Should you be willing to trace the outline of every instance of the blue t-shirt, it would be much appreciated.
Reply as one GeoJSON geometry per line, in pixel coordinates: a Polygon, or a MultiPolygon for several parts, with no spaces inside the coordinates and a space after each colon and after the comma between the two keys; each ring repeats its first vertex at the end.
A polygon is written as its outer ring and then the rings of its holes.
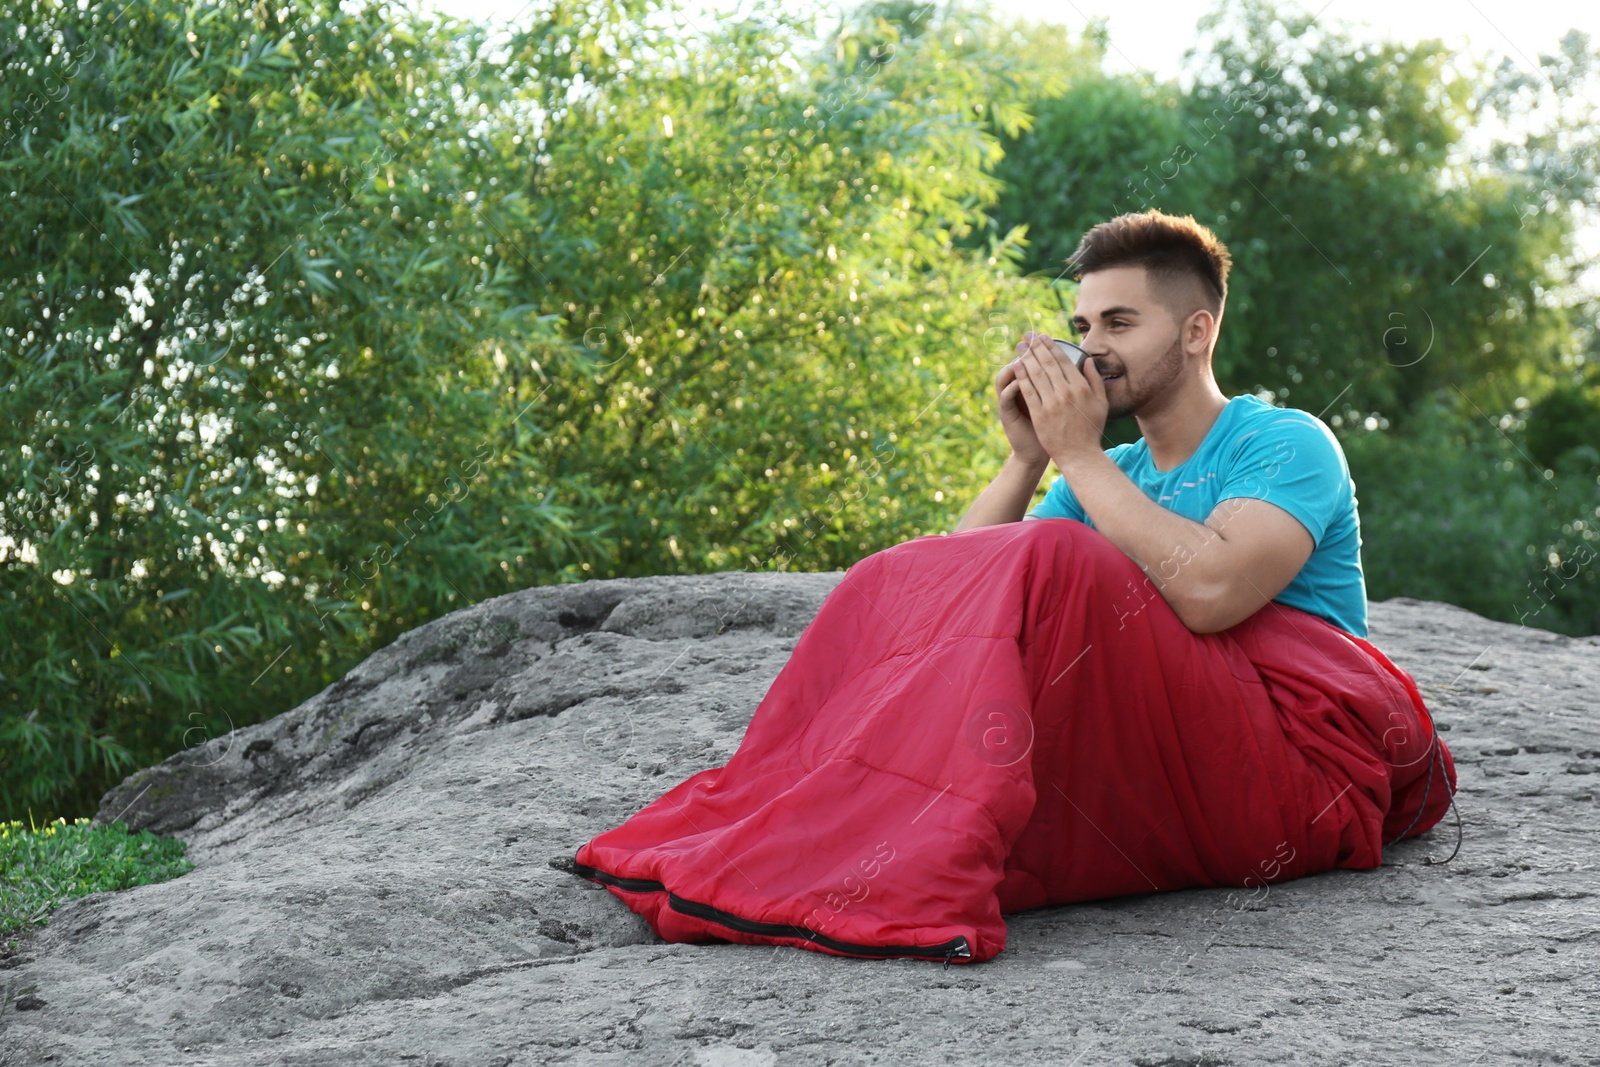
{"type": "MultiPolygon", "coordinates": [[[[1313,537],[1314,548],[1306,563],[1275,600],[1319,616],[1352,635],[1367,637],[1367,600],[1360,554],[1361,541],[1355,487],[1336,436],[1317,418],[1299,409],[1277,407],[1247,393],[1231,398],[1192,456],[1168,472],[1155,469],[1145,439],[1108,449],[1106,455],[1157,504],[1202,524],[1221,500],[1240,497],[1266,500],[1296,518],[1313,537]]],[[[1063,475],[1056,478],[1042,501],[1028,513],[1032,518],[1070,518],[1093,527],[1063,475]]]]}

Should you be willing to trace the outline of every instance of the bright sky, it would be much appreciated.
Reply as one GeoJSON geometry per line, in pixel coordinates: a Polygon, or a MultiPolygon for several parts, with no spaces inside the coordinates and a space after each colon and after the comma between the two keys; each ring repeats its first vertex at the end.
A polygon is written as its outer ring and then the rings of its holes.
{"type": "MultiPolygon", "coordinates": [[[[1511,57],[1529,72],[1535,70],[1540,52],[1555,52],[1558,39],[1570,28],[1582,29],[1600,39],[1600,5],[1559,0],[1433,0],[1421,3],[1392,0],[1301,0],[1300,10],[1314,12],[1319,23],[1342,23],[1356,30],[1355,37],[1394,38],[1409,43],[1428,37],[1441,38],[1449,46],[1474,52],[1494,52],[1511,57]]],[[[1091,17],[1108,17],[1112,48],[1107,65],[1117,70],[1148,69],[1160,76],[1176,76],[1185,50],[1194,42],[1196,22],[1206,5],[1159,0],[999,0],[1002,9],[1082,29],[1091,17]]]]}

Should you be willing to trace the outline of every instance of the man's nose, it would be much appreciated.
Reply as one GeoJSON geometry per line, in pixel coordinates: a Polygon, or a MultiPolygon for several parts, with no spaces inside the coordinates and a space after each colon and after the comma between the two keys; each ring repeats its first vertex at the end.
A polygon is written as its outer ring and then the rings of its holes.
{"type": "Polygon", "coordinates": [[[1100,357],[1106,355],[1108,350],[1100,337],[1095,335],[1092,329],[1081,334],[1075,343],[1091,357],[1100,357]]]}

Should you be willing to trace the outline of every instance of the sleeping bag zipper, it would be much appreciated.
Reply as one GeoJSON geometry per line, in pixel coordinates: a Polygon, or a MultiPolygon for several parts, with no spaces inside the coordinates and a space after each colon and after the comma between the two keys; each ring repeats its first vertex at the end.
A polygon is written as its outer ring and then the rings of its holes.
{"type": "Polygon", "coordinates": [[[581,877],[629,892],[668,892],[669,906],[675,911],[746,933],[803,940],[841,952],[864,956],[887,958],[908,957],[945,961],[946,965],[951,958],[971,958],[970,944],[963,935],[937,945],[923,946],[888,946],[859,944],[843,941],[795,925],[749,920],[711,906],[686,899],[666,890],[664,884],[656,880],[619,877],[575,861],[573,871],[581,877]]]}

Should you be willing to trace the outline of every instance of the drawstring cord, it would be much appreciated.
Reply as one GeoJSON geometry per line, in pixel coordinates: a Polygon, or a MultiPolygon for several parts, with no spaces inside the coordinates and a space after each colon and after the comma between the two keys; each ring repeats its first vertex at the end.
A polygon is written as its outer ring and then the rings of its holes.
{"type": "MultiPolygon", "coordinates": [[[[1427,720],[1430,730],[1430,755],[1434,756],[1443,768],[1443,760],[1437,728],[1431,712],[1427,708],[1409,675],[1397,667],[1379,650],[1364,639],[1345,634],[1343,635],[1376,659],[1398,678],[1403,680],[1416,706],[1427,720]]],[[[1436,861],[1431,854],[1425,859],[1427,864],[1448,863],[1457,855],[1462,843],[1463,830],[1461,817],[1455,801],[1456,790],[1451,787],[1446,774],[1445,783],[1450,802],[1449,809],[1455,816],[1457,835],[1455,848],[1447,859],[1436,861]]],[[[1396,837],[1382,846],[1386,848],[1402,839],[1409,833],[1426,809],[1434,767],[1434,759],[1430,759],[1423,797],[1417,813],[1410,825],[1396,837]]]]}
{"type": "MultiPolygon", "coordinates": [[[[1439,741],[1436,729],[1431,731],[1429,767],[1423,796],[1417,814],[1403,831],[1384,845],[1385,848],[1405,838],[1420,818],[1426,808],[1436,760],[1442,767],[1443,757],[1439,747],[1439,741]]],[[[1457,854],[1461,846],[1463,833],[1462,822],[1455,801],[1455,790],[1451,788],[1446,775],[1444,779],[1445,788],[1449,794],[1450,810],[1454,815],[1457,832],[1457,839],[1455,847],[1450,856],[1442,860],[1435,860],[1431,854],[1426,857],[1425,863],[1429,865],[1449,863],[1457,854]]]]}

